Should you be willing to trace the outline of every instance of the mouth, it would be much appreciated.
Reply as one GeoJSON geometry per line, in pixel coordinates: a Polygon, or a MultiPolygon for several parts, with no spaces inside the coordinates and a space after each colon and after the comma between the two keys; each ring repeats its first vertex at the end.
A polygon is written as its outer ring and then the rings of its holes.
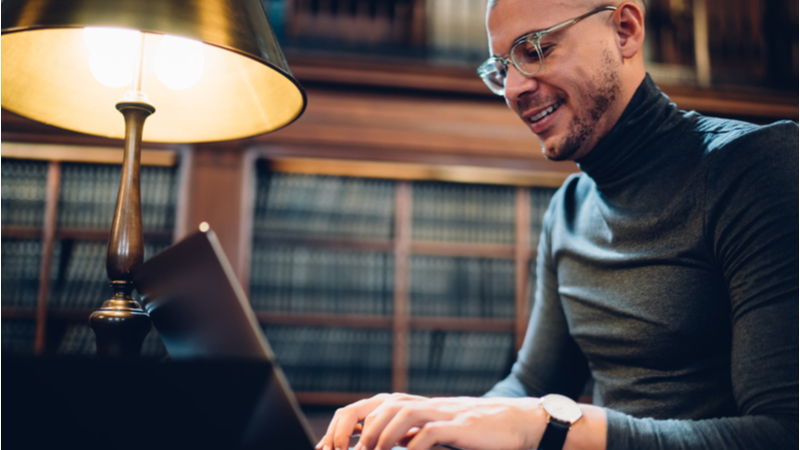
{"type": "Polygon", "coordinates": [[[527,119],[529,123],[537,123],[557,110],[560,106],[564,104],[564,100],[560,100],[549,107],[541,111],[535,115],[527,119]]]}

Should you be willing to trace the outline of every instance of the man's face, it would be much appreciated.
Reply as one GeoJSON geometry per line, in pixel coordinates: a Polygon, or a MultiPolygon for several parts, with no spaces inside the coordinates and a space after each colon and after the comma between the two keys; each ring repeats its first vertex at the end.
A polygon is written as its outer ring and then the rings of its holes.
{"type": "MultiPolygon", "coordinates": [[[[612,127],[618,116],[612,112],[618,109],[620,87],[619,72],[621,62],[614,52],[614,33],[611,23],[612,11],[604,11],[588,17],[560,31],[547,35],[541,42],[545,56],[542,70],[532,78],[527,78],[510,65],[506,82],[505,97],[508,104],[540,139],[545,156],[552,160],[574,160],[585,156],[612,127]]],[[[588,12],[600,4],[592,6],[591,2],[540,0],[500,0],[489,12],[487,25],[491,50],[495,56],[507,55],[513,42],[520,37],[532,31],[542,30],[588,12]]]]}

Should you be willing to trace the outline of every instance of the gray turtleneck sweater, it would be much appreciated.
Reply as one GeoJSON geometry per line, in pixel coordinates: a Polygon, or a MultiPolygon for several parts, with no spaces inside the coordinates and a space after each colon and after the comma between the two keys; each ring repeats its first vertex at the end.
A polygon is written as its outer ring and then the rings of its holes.
{"type": "Polygon", "coordinates": [[[594,403],[607,408],[608,449],[798,449],[798,125],[788,121],[762,127],[736,121],[717,119],[677,110],[647,76],[616,125],[579,164],[584,173],[569,178],[554,197],[547,212],[538,250],[535,303],[524,343],[510,376],[491,389],[488,396],[539,396],[554,392],[576,397],[590,376],[594,379],[594,403]]]}

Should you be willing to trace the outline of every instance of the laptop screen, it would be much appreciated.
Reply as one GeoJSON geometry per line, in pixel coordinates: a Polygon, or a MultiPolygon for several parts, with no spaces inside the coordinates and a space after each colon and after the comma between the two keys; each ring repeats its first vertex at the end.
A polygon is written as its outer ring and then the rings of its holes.
{"type": "Polygon", "coordinates": [[[246,296],[233,271],[213,231],[199,231],[167,249],[132,270],[132,277],[141,298],[142,305],[148,312],[172,360],[214,359],[219,360],[254,360],[269,361],[271,369],[265,376],[265,386],[260,399],[257,403],[243,437],[246,447],[264,445],[270,448],[313,448],[313,436],[283,373],[278,366],[246,296]]]}

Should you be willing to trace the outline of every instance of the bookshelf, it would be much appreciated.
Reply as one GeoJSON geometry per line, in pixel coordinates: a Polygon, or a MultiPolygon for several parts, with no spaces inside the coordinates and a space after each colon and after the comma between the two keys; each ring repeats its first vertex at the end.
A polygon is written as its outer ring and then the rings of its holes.
{"type": "Polygon", "coordinates": [[[270,152],[254,148],[251,168],[256,174],[248,291],[257,316],[300,398],[306,404],[331,404],[362,398],[380,391],[357,391],[372,386],[431,395],[475,395],[491,386],[506,374],[524,335],[530,303],[530,268],[535,251],[542,215],[555,189],[554,175],[536,177],[537,173],[511,169],[450,166],[450,170],[425,164],[270,157],[270,152]],[[351,356],[349,370],[355,382],[331,385],[326,373],[340,373],[342,369],[313,363],[341,350],[297,342],[326,342],[329,334],[348,333],[373,337],[361,360],[351,356]],[[360,382],[364,377],[377,378],[374,385],[360,382]]]}
{"type": "MultiPolygon", "coordinates": [[[[2,239],[3,243],[2,318],[12,336],[26,336],[28,340],[3,334],[3,350],[37,354],[94,354],[94,338],[88,326],[88,317],[111,293],[105,274],[105,251],[119,178],[122,151],[112,148],[30,144],[5,142],[2,146],[2,239]]],[[[179,159],[177,153],[163,150],[144,151],[142,178],[143,223],[145,230],[145,254],[148,258],[172,243],[178,195],[179,159]]],[[[165,353],[156,333],[152,331],[144,355],[156,357],[165,353]]]]}

